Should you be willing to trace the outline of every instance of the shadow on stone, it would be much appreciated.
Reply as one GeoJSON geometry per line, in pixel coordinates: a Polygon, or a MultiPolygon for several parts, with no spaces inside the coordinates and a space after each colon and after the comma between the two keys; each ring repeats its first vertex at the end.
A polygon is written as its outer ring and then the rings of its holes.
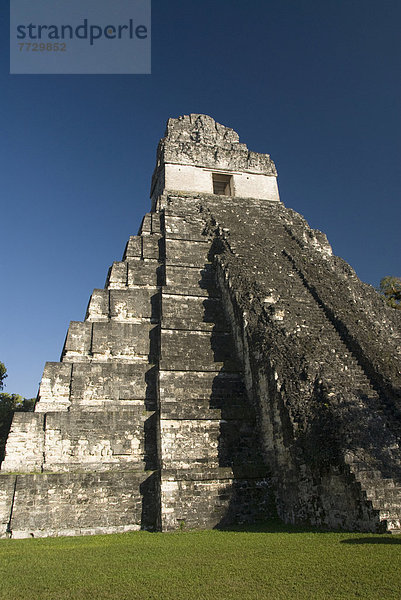
{"type": "Polygon", "coordinates": [[[160,350],[160,324],[154,326],[149,333],[150,345],[149,356],[148,358],[150,363],[156,363],[158,359],[160,350]]]}
{"type": "Polygon", "coordinates": [[[306,523],[295,525],[285,523],[276,517],[261,519],[251,523],[239,523],[219,524],[214,528],[223,531],[234,531],[250,533],[294,533],[292,534],[305,533],[322,534],[333,533],[333,530],[317,528],[306,523]]]}
{"type": "Polygon", "coordinates": [[[158,293],[152,295],[150,299],[151,303],[151,322],[155,323],[159,323],[160,321],[161,299],[159,291],[158,293]]]}
{"type": "Polygon", "coordinates": [[[153,531],[157,531],[160,527],[159,488],[160,486],[158,473],[154,472],[144,481],[140,484],[140,492],[142,499],[141,526],[141,530],[153,531]]]}
{"type": "Polygon", "coordinates": [[[213,380],[209,401],[209,408],[220,410],[220,431],[218,441],[218,464],[220,468],[230,468],[232,472],[232,484],[229,479],[219,495],[219,510],[222,515],[216,528],[225,528],[245,523],[252,524],[276,515],[271,488],[271,481],[260,450],[261,446],[257,429],[255,413],[247,397],[240,366],[237,359],[234,342],[224,315],[220,301],[216,301],[216,285],[206,265],[204,272],[208,274],[208,279],[202,281],[210,296],[203,302],[204,310],[203,322],[213,323],[210,341],[215,363],[223,364],[213,380]]]}
{"type": "Polygon", "coordinates": [[[146,410],[151,411],[157,410],[156,409],[157,404],[156,399],[156,389],[157,367],[153,366],[148,370],[146,371],[145,376],[146,391],[145,392],[146,396],[145,400],[145,404],[146,410]]]}
{"type": "Polygon", "coordinates": [[[148,418],[146,420],[144,424],[144,441],[145,449],[144,454],[145,470],[154,470],[158,468],[157,461],[157,414],[155,413],[148,418]]]}

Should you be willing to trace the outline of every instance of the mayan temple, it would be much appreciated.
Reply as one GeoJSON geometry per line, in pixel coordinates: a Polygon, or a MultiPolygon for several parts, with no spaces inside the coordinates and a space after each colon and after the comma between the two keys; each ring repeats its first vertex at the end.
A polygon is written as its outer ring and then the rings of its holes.
{"type": "Polygon", "coordinates": [[[275,165],[269,155],[249,151],[233,130],[204,115],[195,114],[169,120],[164,138],[160,141],[151,189],[151,211],[144,216],[138,235],[129,238],[122,259],[111,266],[104,289],[94,289],[83,322],[71,322],[59,363],[46,363],[34,413],[15,413],[0,474],[1,536],[14,538],[123,532],[140,529],[165,531],[183,528],[210,528],[257,521],[277,516],[286,522],[372,532],[399,531],[401,527],[401,344],[401,313],[387,306],[375,289],[361,282],[348,264],[334,255],[324,233],[311,229],[301,215],[285,207],[279,198],[275,165]]]}

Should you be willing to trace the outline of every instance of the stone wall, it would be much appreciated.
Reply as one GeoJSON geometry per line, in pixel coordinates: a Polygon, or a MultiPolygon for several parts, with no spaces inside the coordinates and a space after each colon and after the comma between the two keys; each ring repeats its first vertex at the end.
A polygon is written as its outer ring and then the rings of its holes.
{"type": "MultiPolygon", "coordinates": [[[[198,193],[213,194],[213,189],[212,170],[203,167],[178,164],[164,164],[164,184],[165,192],[174,193],[198,193]]],[[[279,201],[279,197],[276,176],[272,174],[268,175],[260,173],[246,172],[234,172],[230,171],[232,182],[232,195],[243,198],[254,198],[275,201],[279,201]]],[[[220,170],[216,172],[226,173],[220,170]]]]}
{"type": "Polygon", "coordinates": [[[49,474],[21,474],[7,477],[14,479],[15,491],[11,511],[12,517],[7,525],[14,538],[111,533],[153,528],[157,518],[159,496],[157,478],[148,473],[116,471],[117,472],[104,472],[49,474]]]}

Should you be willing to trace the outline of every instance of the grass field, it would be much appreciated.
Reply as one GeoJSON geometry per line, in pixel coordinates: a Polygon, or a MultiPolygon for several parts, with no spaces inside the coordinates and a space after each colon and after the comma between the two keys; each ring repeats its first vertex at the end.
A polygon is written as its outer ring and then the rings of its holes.
{"type": "Polygon", "coordinates": [[[16,600],[112,600],[161,599],[165,600],[274,599],[401,599],[401,536],[314,532],[271,523],[259,528],[234,531],[181,532],[166,534],[141,532],[117,535],[71,538],[56,538],[0,541],[0,600],[16,600]]]}

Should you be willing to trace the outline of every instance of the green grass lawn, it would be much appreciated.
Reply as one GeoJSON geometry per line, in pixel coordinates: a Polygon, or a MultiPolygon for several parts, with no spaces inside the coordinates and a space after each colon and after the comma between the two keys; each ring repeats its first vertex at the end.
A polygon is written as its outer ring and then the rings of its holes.
{"type": "Polygon", "coordinates": [[[266,599],[401,599],[401,536],[315,532],[273,524],[245,531],[221,531],[181,532],[166,534],[141,532],[117,535],[70,538],[56,538],[0,541],[0,600],[62,600],[91,599],[95,600],[156,599],[171,600],[266,599]]]}

